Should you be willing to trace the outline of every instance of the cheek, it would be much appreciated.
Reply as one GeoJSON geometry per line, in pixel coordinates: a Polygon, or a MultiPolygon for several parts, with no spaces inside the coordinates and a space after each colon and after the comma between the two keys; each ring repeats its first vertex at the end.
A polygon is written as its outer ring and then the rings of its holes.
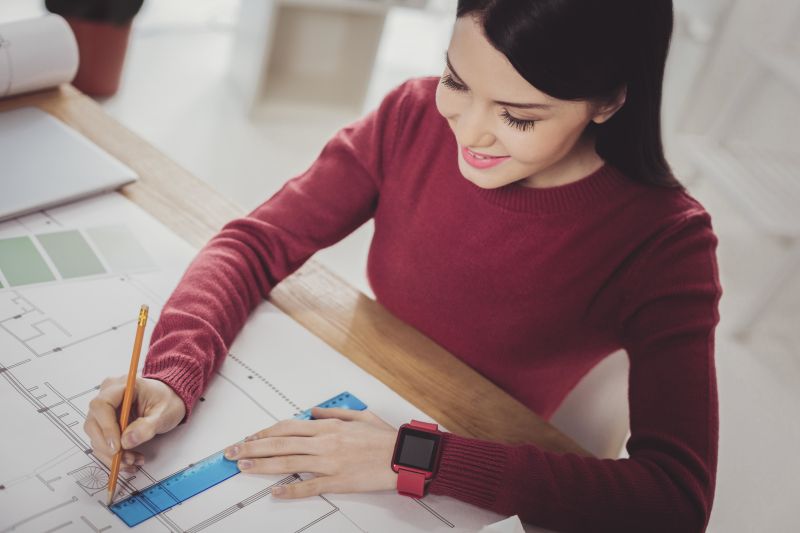
{"type": "Polygon", "coordinates": [[[535,125],[534,130],[527,132],[521,132],[513,131],[505,136],[504,144],[512,157],[523,164],[531,164],[546,163],[563,156],[571,149],[581,132],[551,121],[544,121],[535,125]]]}
{"type": "Polygon", "coordinates": [[[505,148],[510,155],[517,161],[524,164],[533,164],[542,159],[544,155],[551,151],[551,139],[537,124],[532,131],[524,132],[518,131],[506,126],[502,128],[503,133],[498,136],[498,140],[505,148]]]}
{"type": "Polygon", "coordinates": [[[438,112],[445,118],[449,120],[453,119],[458,113],[458,97],[452,93],[453,91],[448,90],[439,83],[435,95],[435,102],[438,112]]]}

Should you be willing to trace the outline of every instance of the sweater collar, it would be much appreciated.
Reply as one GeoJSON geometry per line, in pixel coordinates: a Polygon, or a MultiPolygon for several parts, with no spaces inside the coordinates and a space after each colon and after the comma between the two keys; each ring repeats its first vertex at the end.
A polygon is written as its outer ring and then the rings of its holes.
{"type": "Polygon", "coordinates": [[[618,170],[610,164],[607,163],[588,175],[576,181],[563,185],[545,188],[537,188],[527,187],[514,183],[494,189],[481,188],[459,175],[460,179],[478,195],[487,201],[512,211],[539,214],[558,214],[577,210],[608,198],[619,187],[629,180],[618,170]]]}

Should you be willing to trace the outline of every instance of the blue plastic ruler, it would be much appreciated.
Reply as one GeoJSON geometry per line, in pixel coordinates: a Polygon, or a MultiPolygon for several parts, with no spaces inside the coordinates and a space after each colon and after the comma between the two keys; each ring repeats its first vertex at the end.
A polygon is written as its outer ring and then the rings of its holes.
{"type": "MultiPolygon", "coordinates": [[[[108,508],[130,527],[135,526],[148,519],[173,507],[239,473],[236,461],[227,460],[224,456],[224,452],[220,451],[140,491],[135,492],[108,508]]],[[[365,410],[368,406],[348,392],[344,392],[316,406],[328,408],[332,407],[356,410],[365,410]]],[[[310,409],[296,415],[295,418],[308,420],[312,418],[310,409]]]]}
{"type": "MultiPolygon", "coordinates": [[[[367,406],[356,397],[348,392],[344,392],[319,404],[315,407],[330,408],[339,408],[362,411],[367,409],[367,406]]],[[[296,415],[293,417],[297,419],[310,420],[314,418],[311,415],[311,408],[296,415]]]]}

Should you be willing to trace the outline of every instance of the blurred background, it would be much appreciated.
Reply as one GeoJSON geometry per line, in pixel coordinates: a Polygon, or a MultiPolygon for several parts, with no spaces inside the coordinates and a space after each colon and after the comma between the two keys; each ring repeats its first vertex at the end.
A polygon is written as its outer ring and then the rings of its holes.
{"type": "MultiPolygon", "coordinates": [[[[669,159],[679,177],[711,213],[719,241],[718,255],[724,292],[716,351],[720,397],[721,434],[717,494],[710,531],[796,531],[793,496],[800,474],[795,448],[800,441],[800,213],[800,127],[800,33],[794,31],[800,22],[800,3],[795,0],[675,0],[676,24],[665,83],[664,134],[669,159]]],[[[334,131],[376,106],[386,92],[409,77],[440,74],[454,16],[456,0],[147,0],[134,21],[120,87],[115,95],[99,100],[105,111],[247,211],[271,196],[286,180],[307,169],[334,131]]],[[[342,242],[315,257],[354,286],[371,295],[364,272],[372,228],[370,222],[342,242]]],[[[0,22],[44,14],[40,0],[1,0],[0,22]]]]}

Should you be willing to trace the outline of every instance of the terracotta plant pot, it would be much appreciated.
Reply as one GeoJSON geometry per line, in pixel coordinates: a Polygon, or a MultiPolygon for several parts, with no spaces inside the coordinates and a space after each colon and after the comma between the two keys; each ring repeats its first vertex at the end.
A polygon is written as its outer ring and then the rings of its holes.
{"type": "Polygon", "coordinates": [[[77,75],[73,81],[73,85],[85,93],[94,96],[111,96],[118,90],[130,32],[131,22],[121,25],[105,22],[100,22],[74,17],[65,17],[74,32],[78,44],[80,59],[77,75]]]}

